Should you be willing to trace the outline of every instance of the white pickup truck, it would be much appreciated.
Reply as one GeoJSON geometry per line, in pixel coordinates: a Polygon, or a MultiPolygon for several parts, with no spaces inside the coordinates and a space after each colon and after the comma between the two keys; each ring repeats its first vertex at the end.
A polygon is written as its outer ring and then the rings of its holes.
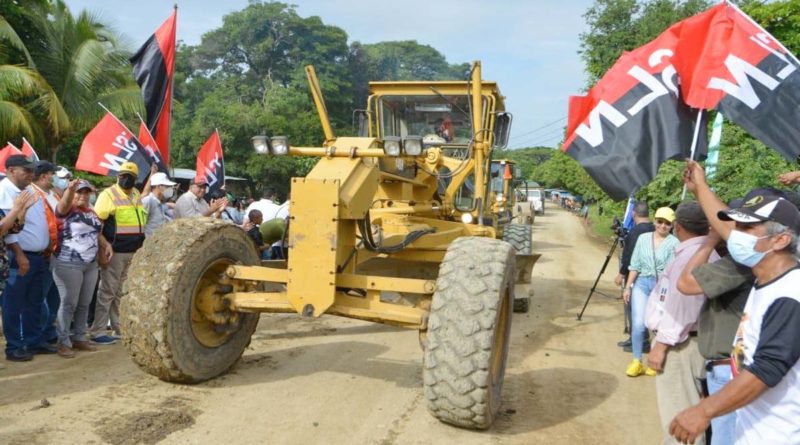
{"type": "Polygon", "coordinates": [[[543,192],[539,189],[529,189],[527,192],[527,200],[531,203],[532,209],[536,214],[544,214],[544,196],[543,192]]]}

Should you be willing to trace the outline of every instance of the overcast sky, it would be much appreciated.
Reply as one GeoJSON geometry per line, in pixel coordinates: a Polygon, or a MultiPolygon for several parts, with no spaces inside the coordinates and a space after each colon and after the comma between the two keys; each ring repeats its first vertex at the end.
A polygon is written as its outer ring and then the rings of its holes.
{"type": "MultiPolygon", "coordinates": [[[[469,62],[478,59],[482,61],[484,79],[497,81],[506,98],[506,106],[514,116],[510,148],[538,145],[553,146],[561,141],[566,120],[568,95],[580,93],[585,84],[583,65],[578,54],[579,36],[586,28],[582,17],[592,0],[430,0],[296,0],[286,2],[297,4],[300,16],[320,16],[324,23],[340,27],[347,32],[349,39],[367,43],[391,40],[415,40],[422,44],[429,44],[444,54],[450,63],[469,62]]],[[[85,8],[97,13],[127,36],[133,49],[137,47],[170,15],[173,1],[153,0],[65,0],[74,13],[85,8]]],[[[179,0],[177,38],[189,44],[199,44],[202,34],[220,26],[224,15],[245,8],[248,0],[179,0]]]]}

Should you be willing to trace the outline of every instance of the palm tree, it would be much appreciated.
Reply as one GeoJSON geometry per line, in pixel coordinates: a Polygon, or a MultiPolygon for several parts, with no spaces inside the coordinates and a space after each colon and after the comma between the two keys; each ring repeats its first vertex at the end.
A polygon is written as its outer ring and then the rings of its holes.
{"type": "Polygon", "coordinates": [[[0,53],[6,56],[0,56],[0,144],[6,140],[19,141],[23,135],[33,142],[42,155],[54,160],[59,149],[69,137],[87,131],[103,113],[96,103],[101,102],[117,113],[127,115],[144,111],[139,87],[134,83],[128,61],[129,52],[118,34],[92,14],[84,10],[75,18],[62,0],[54,0],[46,2],[34,2],[18,12],[17,20],[24,23],[24,33],[18,31],[4,17],[0,15],[0,53]]]}

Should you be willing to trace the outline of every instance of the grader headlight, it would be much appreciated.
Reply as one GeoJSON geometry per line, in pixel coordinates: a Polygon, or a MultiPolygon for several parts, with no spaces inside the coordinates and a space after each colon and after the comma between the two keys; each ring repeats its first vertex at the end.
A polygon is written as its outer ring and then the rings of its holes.
{"type": "Polygon", "coordinates": [[[384,151],[387,155],[392,156],[399,156],[401,151],[401,138],[397,136],[384,136],[384,151]]]}
{"type": "Polygon", "coordinates": [[[408,136],[403,139],[403,150],[406,155],[411,156],[419,156],[422,152],[422,136],[408,136]]]}
{"type": "Polygon", "coordinates": [[[288,141],[288,137],[284,136],[275,136],[271,138],[272,155],[285,155],[288,153],[289,145],[288,141]]]}
{"type": "Polygon", "coordinates": [[[259,135],[251,138],[251,142],[253,146],[256,153],[261,155],[270,153],[269,146],[269,140],[267,136],[263,135],[259,135]]]}

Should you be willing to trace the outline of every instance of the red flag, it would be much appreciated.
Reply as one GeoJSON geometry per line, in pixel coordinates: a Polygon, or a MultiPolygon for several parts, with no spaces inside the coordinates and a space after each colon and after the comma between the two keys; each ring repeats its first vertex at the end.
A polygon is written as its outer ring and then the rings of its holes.
{"type": "Polygon", "coordinates": [[[22,153],[28,158],[35,162],[39,162],[39,157],[29,142],[23,136],[22,141],[23,139],[22,149],[22,153]]]}
{"type": "MultiPolygon", "coordinates": [[[[689,156],[696,116],[681,100],[676,71],[671,61],[680,35],[680,24],[676,24],[649,43],[630,52],[624,53],[587,94],[570,98],[567,135],[562,149],[581,164],[603,190],[614,199],[623,199],[653,178],[664,160],[689,156]]],[[[705,144],[698,151],[704,154],[705,144]]]]}
{"type": "Polygon", "coordinates": [[[682,93],[686,103],[695,108],[716,109],[768,146],[775,149],[792,161],[800,152],[797,142],[800,138],[800,129],[797,124],[800,113],[800,63],[785,47],[734,5],[722,3],[684,21],[674,62],[680,76],[682,93]]]}
{"type": "Polygon", "coordinates": [[[201,183],[205,182],[209,188],[208,192],[211,193],[224,187],[224,180],[225,174],[223,154],[220,138],[217,130],[215,130],[201,148],[197,155],[195,183],[201,183]]]}
{"type": "Polygon", "coordinates": [[[171,15],[130,59],[137,84],[141,87],[146,110],[147,126],[155,141],[165,165],[169,165],[171,107],[174,64],[176,49],[176,27],[177,7],[171,15]]]}
{"type": "Polygon", "coordinates": [[[138,140],[144,148],[147,153],[150,160],[158,166],[159,171],[169,174],[169,172],[164,160],[161,156],[161,153],[151,134],[143,122],[140,121],[140,124],[138,140]]]}
{"type": "Polygon", "coordinates": [[[5,167],[5,163],[8,158],[13,155],[23,154],[19,149],[9,142],[0,152],[0,173],[5,174],[6,170],[5,167]]]}
{"type": "Polygon", "coordinates": [[[122,163],[129,161],[136,163],[139,171],[138,182],[143,183],[148,178],[150,163],[146,151],[129,129],[112,114],[108,112],[92,130],[87,134],[82,143],[76,165],[76,169],[109,176],[116,176],[122,163]]]}

